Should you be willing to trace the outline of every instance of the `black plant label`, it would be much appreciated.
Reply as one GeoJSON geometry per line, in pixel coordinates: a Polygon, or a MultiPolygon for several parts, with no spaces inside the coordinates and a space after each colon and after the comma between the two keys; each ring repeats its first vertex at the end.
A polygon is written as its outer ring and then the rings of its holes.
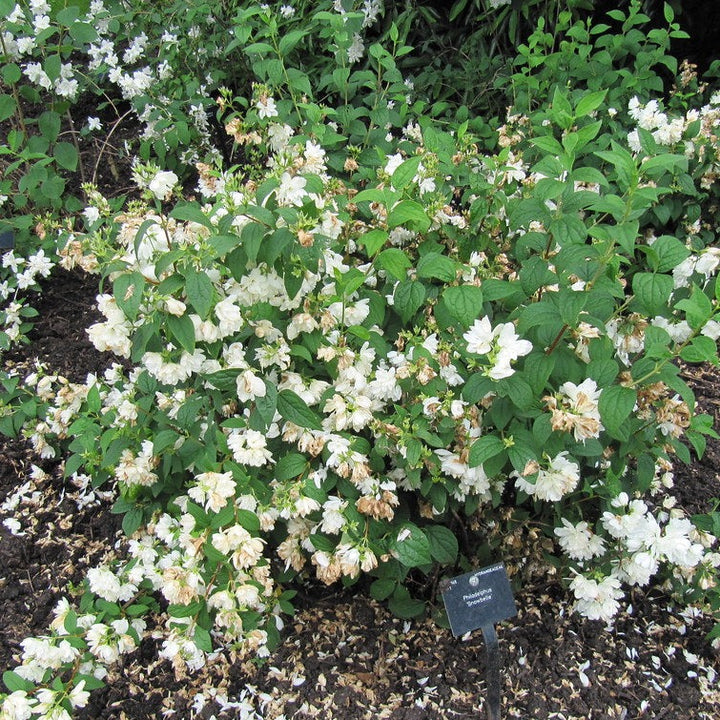
{"type": "Polygon", "coordinates": [[[517,610],[505,567],[501,562],[465,574],[449,580],[442,591],[442,595],[453,636],[461,636],[469,632],[501,621],[517,615],[517,610]]]}

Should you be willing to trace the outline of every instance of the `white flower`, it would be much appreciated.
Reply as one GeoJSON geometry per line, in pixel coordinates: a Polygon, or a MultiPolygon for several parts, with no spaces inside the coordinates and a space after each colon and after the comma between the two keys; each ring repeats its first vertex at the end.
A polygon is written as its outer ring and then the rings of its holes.
{"type": "Polygon", "coordinates": [[[463,334],[463,338],[466,342],[468,352],[482,355],[490,352],[492,348],[493,332],[490,319],[486,316],[478,320],[475,320],[473,324],[467,332],[463,334]]]}
{"type": "Polygon", "coordinates": [[[544,398],[547,405],[552,412],[552,430],[572,431],[577,441],[583,441],[589,438],[596,438],[604,428],[602,424],[598,406],[598,401],[602,391],[598,389],[595,380],[588,378],[578,385],[569,381],[563,384],[560,388],[561,395],[558,403],[558,398],[554,396],[548,396],[544,398]]]}
{"type": "Polygon", "coordinates": [[[159,171],[149,183],[148,188],[158,200],[165,200],[167,196],[171,193],[173,189],[178,182],[179,178],[174,172],[168,171],[159,171]]]}
{"type": "Polygon", "coordinates": [[[526,480],[520,473],[515,472],[511,475],[516,478],[516,486],[528,494],[545,501],[556,502],[575,488],[580,478],[579,465],[567,459],[568,452],[561,452],[551,460],[547,470],[540,468],[537,473],[537,477],[534,484],[526,480]]]}
{"type": "Polygon", "coordinates": [[[618,578],[613,576],[608,576],[599,581],[590,579],[578,574],[572,581],[570,586],[573,591],[577,601],[575,606],[578,612],[592,620],[602,620],[607,623],[613,618],[619,608],[618,600],[624,596],[620,588],[620,582],[618,578]]]}
{"type": "Polygon", "coordinates": [[[261,432],[250,429],[243,432],[236,430],[232,430],[227,438],[228,446],[233,453],[234,459],[239,463],[257,467],[263,466],[269,462],[273,462],[271,453],[267,448],[266,437],[261,432]]]}
{"type": "Polygon", "coordinates": [[[711,319],[704,325],[701,331],[701,334],[706,336],[713,340],[717,341],[720,337],[720,322],[711,319]]]}
{"type": "Polygon", "coordinates": [[[237,392],[238,399],[242,402],[254,401],[256,397],[264,397],[266,394],[266,386],[263,380],[259,377],[249,368],[239,375],[236,380],[237,392]]]}
{"type": "Polygon", "coordinates": [[[490,319],[486,316],[475,321],[468,331],[462,335],[466,342],[468,352],[481,355],[488,355],[492,363],[492,367],[487,372],[488,376],[496,380],[507,378],[514,373],[511,363],[519,357],[529,354],[532,350],[532,345],[529,341],[519,338],[512,323],[504,323],[492,328],[490,319]]]}
{"type": "Polygon", "coordinates": [[[604,553],[605,548],[603,539],[590,530],[587,522],[583,521],[574,526],[566,518],[562,518],[563,528],[554,528],[554,533],[559,539],[559,543],[565,553],[571,558],[578,561],[589,560],[604,553]]]}
{"type": "Polygon", "coordinates": [[[392,155],[387,158],[386,165],[384,171],[387,175],[392,176],[396,169],[401,165],[403,161],[403,156],[399,153],[397,153],[392,155]]]}
{"type": "Polygon", "coordinates": [[[186,307],[185,303],[175,298],[170,297],[164,302],[165,309],[168,313],[177,317],[180,317],[186,313],[186,307]]]}
{"type": "Polygon", "coordinates": [[[40,275],[43,277],[48,277],[54,265],[45,255],[44,250],[40,249],[37,253],[29,257],[27,263],[27,270],[34,275],[40,275]]]}
{"type": "Polygon", "coordinates": [[[693,543],[688,536],[696,529],[688,518],[671,518],[665,527],[662,535],[655,544],[655,549],[666,557],[669,562],[684,567],[694,567],[701,561],[703,554],[703,547],[698,543],[693,543]]]}
{"type": "Polygon", "coordinates": [[[88,701],[90,694],[88,691],[84,690],[85,684],[85,680],[81,680],[69,693],[69,698],[73,707],[85,707],[88,701]]]}
{"type": "Polygon", "coordinates": [[[292,136],[294,132],[292,128],[286,124],[270,123],[267,130],[268,138],[268,142],[273,152],[278,153],[282,152],[287,147],[288,141],[292,136]]]}
{"type": "Polygon", "coordinates": [[[215,512],[219,512],[227,503],[228,498],[232,497],[235,492],[236,483],[232,478],[232,472],[229,471],[224,473],[212,472],[208,472],[197,475],[195,479],[197,484],[188,489],[188,496],[192,499],[201,504],[205,503],[205,509],[215,512]]]}
{"type": "Polygon", "coordinates": [[[122,585],[118,577],[106,566],[101,566],[96,568],[92,568],[88,571],[87,576],[91,591],[100,597],[110,602],[114,602],[119,599],[122,585]]]}
{"type": "Polygon", "coordinates": [[[267,96],[261,96],[256,103],[256,109],[258,110],[258,114],[261,119],[274,117],[278,116],[278,111],[274,98],[267,96]]]}
{"type": "Polygon", "coordinates": [[[347,51],[348,61],[352,64],[359,61],[363,56],[365,48],[362,38],[358,32],[353,35],[353,41],[347,51]]]}
{"type": "Polygon", "coordinates": [[[235,303],[233,298],[226,298],[215,305],[214,312],[218,320],[218,328],[221,338],[234,334],[243,327],[245,323],[241,309],[235,303]]]}
{"type": "Polygon", "coordinates": [[[323,513],[322,520],[320,524],[320,530],[327,534],[338,534],[346,524],[346,520],[343,514],[343,510],[347,507],[347,501],[335,496],[331,496],[323,505],[323,513]]]}
{"type": "Polygon", "coordinates": [[[83,214],[88,224],[91,225],[96,222],[100,219],[100,212],[97,207],[92,206],[88,206],[83,210],[83,214]]]}
{"type": "Polygon", "coordinates": [[[280,185],[276,191],[278,204],[282,206],[302,206],[303,200],[307,195],[305,188],[307,180],[301,176],[292,176],[286,171],[281,177],[280,185]]]}
{"type": "Polygon", "coordinates": [[[29,720],[33,714],[31,704],[26,692],[18,690],[12,693],[5,698],[1,707],[0,717],[10,720],[29,720]]]}

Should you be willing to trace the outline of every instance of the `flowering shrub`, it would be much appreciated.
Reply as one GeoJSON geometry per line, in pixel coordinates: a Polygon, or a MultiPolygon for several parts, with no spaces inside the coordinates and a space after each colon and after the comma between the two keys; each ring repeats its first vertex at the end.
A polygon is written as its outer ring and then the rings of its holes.
{"type": "MultiPolygon", "coordinates": [[[[609,108],[605,90],[552,85],[519,65],[517,82],[549,96],[551,103],[509,113],[488,150],[467,122],[448,124],[413,97],[394,59],[409,52],[390,29],[391,49],[362,41],[367,14],[338,3],[316,15],[321,37],[334,39],[334,68],[312,85],[308,73],[286,61],[301,36],[280,35],[278,16],[259,6],[244,10],[249,34],[239,44],[258,76],[249,94],[221,93],[222,122],[233,141],[234,167],[198,162],[197,201],[184,198],[175,171],[139,162],[134,175],[143,197],[115,216],[97,192],[90,196],[88,232],[63,235],[61,264],[100,273],[105,281],[97,304],[106,319],[87,330],[95,346],[120,358],[104,375],[77,385],[39,371],[14,381],[10,409],[31,394],[41,402],[24,431],[40,456],[63,458],[66,477],[115,489],[127,539],[125,559],[90,571],[79,610],[61,602],[51,637],[24,641],[22,664],[7,676],[3,717],[64,716],[103,676],[102,666],[137,646],[156,595],[168,602],[163,657],[196,670],[218,643],[261,658],[276,641],[293,594],[289,581],[313,575],[327,584],[370,578],[370,592],[404,618],[418,616],[431,598],[411,595],[412,581],[467,562],[455,536],[470,519],[488,529],[504,505],[552,538],[577,610],[589,618],[611,622],[627,589],[661,574],[694,600],[715,592],[715,536],[686,518],[671,496],[673,463],[702,453],[712,420],[699,412],[675,361],[718,363],[720,255],[708,226],[715,186],[720,98],[687,97],[685,110],[627,86],[620,71],[609,108]],[[365,51],[369,70],[352,67],[365,51]]],[[[570,55],[583,43],[581,22],[568,30],[570,55]]]]}

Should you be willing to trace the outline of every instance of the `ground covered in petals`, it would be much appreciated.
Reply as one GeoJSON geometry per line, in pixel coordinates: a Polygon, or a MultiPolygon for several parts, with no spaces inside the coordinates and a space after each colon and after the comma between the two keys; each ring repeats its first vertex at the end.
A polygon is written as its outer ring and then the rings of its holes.
{"type": "MultiPolygon", "coordinates": [[[[235,662],[231,654],[219,653],[203,672],[188,676],[157,657],[160,640],[149,636],[136,652],[112,669],[107,687],[95,693],[79,718],[137,719],[164,718],[387,718],[394,720],[485,717],[478,711],[485,689],[485,659],[481,633],[459,640],[429,620],[410,623],[397,618],[365,594],[312,586],[301,589],[298,614],[287,621],[282,644],[263,665],[235,662]]],[[[720,670],[720,655],[705,638],[713,622],[676,608],[659,587],[633,592],[629,605],[610,629],[572,614],[559,577],[548,577],[546,568],[517,556],[533,543],[508,536],[505,561],[523,566],[516,594],[519,615],[499,628],[503,673],[503,716],[511,718],[695,718],[705,720],[720,717],[720,693],[715,677],[720,670]]],[[[18,662],[21,640],[44,633],[57,600],[82,582],[87,570],[107,557],[120,533],[120,517],[109,513],[110,502],[86,488],[69,485],[54,462],[33,458],[23,442],[0,441],[0,589],[0,665],[11,668],[18,662]]],[[[84,331],[96,318],[93,281],[68,273],[56,275],[37,304],[41,316],[31,336],[32,344],[6,356],[6,364],[30,369],[37,358],[67,378],[81,382],[89,372],[99,372],[111,361],[92,348],[84,331]]],[[[688,469],[677,465],[675,495],[689,513],[707,512],[720,494],[720,445],[711,439],[705,457],[688,469]]],[[[716,370],[685,368],[703,411],[720,418],[720,379],[716,370]]]]}

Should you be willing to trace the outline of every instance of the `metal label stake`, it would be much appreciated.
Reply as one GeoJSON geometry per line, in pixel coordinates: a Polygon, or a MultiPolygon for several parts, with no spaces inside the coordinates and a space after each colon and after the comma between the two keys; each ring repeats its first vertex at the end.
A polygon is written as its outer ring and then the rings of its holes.
{"type": "Polygon", "coordinates": [[[499,647],[498,640],[495,628],[493,624],[488,624],[481,627],[486,647],[487,665],[486,674],[487,694],[486,703],[488,716],[489,720],[500,720],[501,689],[499,647]]]}
{"type": "Polygon", "coordinates": [[[453,635],[457,637],[480,628],[483,634],[486,647],[487,659],[486,681],[487,687],[486,704],[489,720],[500,720],[501,696],[500,664],[498,639],[494,624],[518,614],[504,564],[498,563],[449,580],[442,591],[442,595],[453,635]]]}

